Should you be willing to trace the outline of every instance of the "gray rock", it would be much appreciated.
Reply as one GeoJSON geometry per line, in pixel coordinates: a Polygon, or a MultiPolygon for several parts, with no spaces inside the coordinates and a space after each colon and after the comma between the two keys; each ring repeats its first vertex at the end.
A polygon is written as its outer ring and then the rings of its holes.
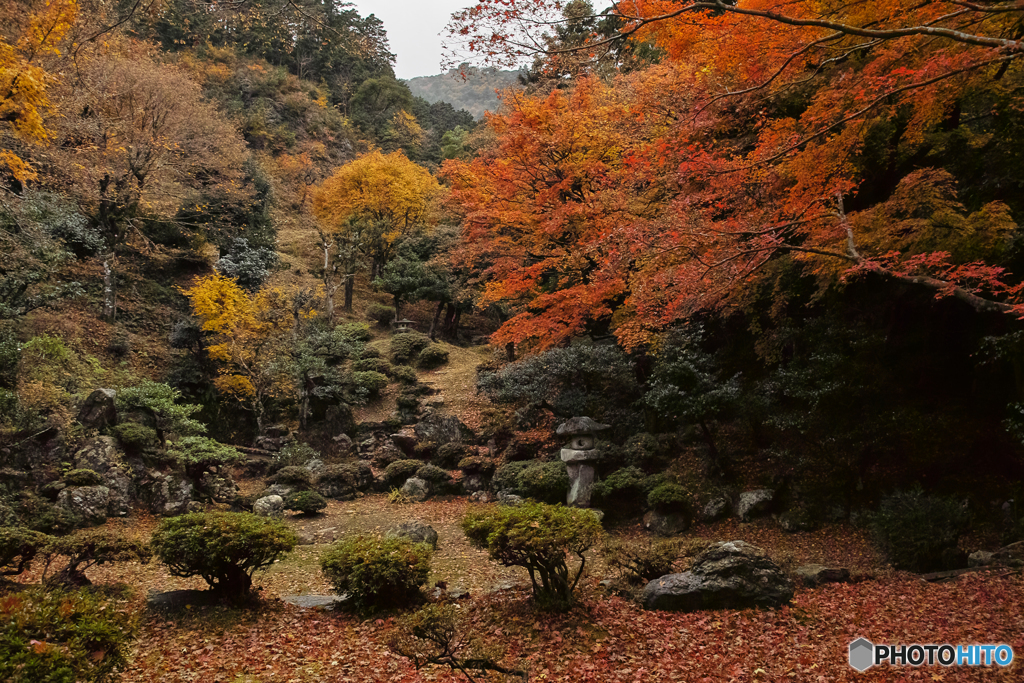
{"type": "Polygon", "coordinates": [[[502,491],[497,493],[497,500],[499,504],[504,505],[515,506],[520,505],[524,502],[521,496],[502,491]]]}
{"type": "Polygon", "coordinates": [[[465,475],[461,481],[461,484],[464,492],[468,494],[472,494],[483,491],[487,488],[487,481],[481,474],[475,473],[471,474],[465,475]]]}
{"type": "Polygon", "coordinates": [[[426,543],[436,550],[438,539],[438,534],[431,526],[417,520],[413,520],[403,523],[388,531],[388,536],[408,539],[415,543],[426,543]]]}
{"type": "Polygon", "coordinates": [[[794,576],[800,580],[804,585],[812,587],[828,583],[847,583],[850,579],[850,573],[848,569],[844,568],[831,568],[818,564],[811,564],[798,567],[794,572],[794,576]]]}
{"type": "Polygon", "coordinates": [[[201,489],[204,495],[215,502],[222,503],[230,503],[235,499],[239,491],[238,487],[231,477],[226,473],[205,472],[202,476],[199,483],[201,489]]]}
{"type": "Polygon", "coordinates": [[[708,501],[703,507],[699,515],[700,521],[708,523],[722,519],[728,516],[731,508],[731,501],[726,496],[719,496],[708,501]]]}
{"type": "Polygon", "coordinates": [[[353,448],[354,444],[353,440],[346,434],[340,434],[332,439],[336,445],[337,449],[341,452],[342,455],[346,454],[353,448]]]}
{"type": "Polygon", "coordinates": [[[677,513],[663,513],[656,511],[648,511],[643,518],[643,522],[645,529],[655,534],[662,536],[669,536],[681,533],[689,527],[687,516],[677,513]]]}
{"type": "Polygon", "coordinates": [[[439,446],[448,443],[462,443],[464,435],[469,436],[472,432],[456,417],[431,413],[414,425],[413,430],[419,441],[431,442],[439,446]]]}
{"type": "Polygon", "coordinates": [[[605,516],[605,512],[601,510],[597,509],[592,509],[592,508],[588,510],[597,518],[598,523],[602,523],[605,516]]]}
{"type": "Polygon", "coordinates": [[[329,544],[334,542],[336,535],[336,527],[330,527],[315,531],[314,538],[316,544],[329,544]]]}
{"type": "Polygon", "coordinates": [[[409,477],[401,488],[402,493],[411,500],[415,502],[421,502],[427,499],[431,494],[431,486],[429,482],[423,479],[416,477],[409,477]]]}
{"type": "Polygon", "coordinates": [[[78,422],[87,428],[101,430],[117,423],[116,393],[113,389],[101,388],[95,390],[87,397],[78,414],[78,422]]]}
{"type": "Polygon", "coordinates": [[[760,549],[740,541],[716,544],[697,557],[688,572],[666,575],[647,584],[643,591],[641,601],[645,608],[688,612],[707,609],[741,609],[751,607],[776,607],[789,602],[794,594],[794,583],[760,549]]]}
{"type": "Polygon", "coordinates": [[[571,436],[579,434],[592,434],[609,429],[610,425],[598,423],[591,418],[578,416],[572,418],[559,426],[556,430],[556,435],[561,436],[571,436]]]}
{"type": "Polygon", "coordinates": [[[193,484],[183,477],[172,474],[166,475],[156,471],[144,471],[137,473],[136,481],[137,489],[142,498],[148,502],[151,511],[155,514],[170,516],[186,513],[189,504],[193,499],[195,493],[193,484]]]}
{"type": "Polygon", "coordinates": [[[284,502],[282,497],[278,495],[268,495],[257,500],[253,506],[253,513],[260,516],[275,518],[282,518],[284,514],[284,502]]]}
{"type": "Polygon", "coordinates": [[[283,484],[274,484],[263,491],[263,496],[277,495],[283,498],[286,497],[295,491],[294,487],[283,484]]]}
{"type": "Polygon", "coordinates": [[[108,508],[110,491],[106,486],[96,485],[97,486],[68,487],[60,491],[57,500],[56,505],[80,517],[85,523],[94,525],[104,523],[108,516],[108,508]]]}
{"type": "Polygon", "coordinates": [[[107,436],[101,436],[86,441],[82,448],[75,453],[74,460],[75,468],[82,469],[90,469],[102,475],[123,461],[114,438],[107,436]]]}
{"type": "MultiPolygon", "coordinates": [[[[570,483],[570,487],[567,497],[567,505],[577,507],[589,507],[595,479],[595,469],[591,464],[576,461],[567,463],[566,469],[570,483]]],[[[567,449],[562,449],[563,460],[567,449]]],[[[576,454],[580,451],[572,451],[576,454]]],[[[595,454],[596,451],[589,451],[595,454]]]]}
{"type": "Polygon", "coordinates": [[[478,503],[489,503],[494,500],[494,496],[488,491],[475,491],[470,497],[470,501],[478,503]]]}
{"type": "Polygon", "coordinates": [[[968,567],[974,567],[987,566],[992,563],[995,553],[981,550],[971,553],[968,557],[968,567]]]}
{"type": "Polygon", "coordinates": [[[314,534],[308,531],[302,529],[296,531],[298,539],[298,545],[314,545],[316,542],[316,538],[314,534]]]}
{"type": "Polygon", "coordinates": [[[338,596],[306,595],[283,595],[280,600],[304,609],[310,609],[315,608],[332,610],[335,609],[339,600],[338,596]]]}
{"type": "Polygon", "coordinates": [[[325,464],[323,460],[318,458],[314,458],[306,463],[304,467],[309,470],[314,477],[324,468],[325,464]]]}
{"type": "Polygon", "coordinates": [[[759,489],[741,493],[738,504],[736,509],[736,513],[740,520],[745,522],[756,516],[762,515],[768,512],[774,499],[774,495],[772,491],[768,489],[759,489]]]}
{"type": "Polygon", "coordinates": [[[125,516],[130,512],[130,508],[133,497],[133,484],[131,479],[125,472],[118,468],[111,468],[103,476],[103,485],[109,489],[107,512],[109,517],[120,517],[125,516]]]}
{"type": "Polygon", "coordinates": [[[415,449],[419,441],[415,431],[411,428],[404,428],[397,433],[391,435],[390,438],[393,444],[407,455],[411,456],[415,454],[415,449]]]}

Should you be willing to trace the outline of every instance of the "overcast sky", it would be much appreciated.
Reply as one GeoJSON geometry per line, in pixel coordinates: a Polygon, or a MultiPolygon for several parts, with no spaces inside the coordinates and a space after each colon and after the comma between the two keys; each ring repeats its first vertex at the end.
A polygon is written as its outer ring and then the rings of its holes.
{"type": "Polygon", "coordinates": [[[351,0],[362,16],[373,14],[382,20],[388,36],[391,51],[397,55],[395,70],[398,78],[404,79],[441,73],[441,33],[448,21],[452,12],[474,4],[473,0],[351,0]]]}

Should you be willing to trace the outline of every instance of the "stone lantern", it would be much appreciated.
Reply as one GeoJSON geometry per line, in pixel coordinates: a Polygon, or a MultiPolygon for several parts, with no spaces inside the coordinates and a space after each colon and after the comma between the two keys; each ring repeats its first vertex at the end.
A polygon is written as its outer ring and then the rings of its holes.
{"type": "Polygon", "coordinates": [[[595,475],[594,464],[601,456],[596,449],[596,433],[610,428],[610,426],[598,423],[589,417],[574,417],[557,428],[556,435],[567,438],[566,446],[561,449],[560,456],[561,460],[566,463],[570,482],[570,488],[567,498],[567,506],[589,507],[595,475]]]}

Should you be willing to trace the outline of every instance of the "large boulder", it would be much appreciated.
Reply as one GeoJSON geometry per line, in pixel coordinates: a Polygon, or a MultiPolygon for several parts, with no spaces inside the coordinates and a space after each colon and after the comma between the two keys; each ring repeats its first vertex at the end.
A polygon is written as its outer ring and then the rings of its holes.
{"type": "Polygon", "coordinates": [[[709,609],[739,609],[753,607],[776,607],[787,603],[793,598],[794,584],[760,549],[741,541],[716,544],[697,557],[689,571],[664,576],[647,584],[642,593],[642,604],[647,609],[682,611],[686,612],[709,609]]]}
{"type": "Polygon", "coordinates": [[[844,568],[832,568],[817,564],[811,564],[798,567],[794,572],[795,577],[799,579],[804,585],[812,587],[828,583],[846,583],[850,581],[850,573],[848,569],[844,568]]]}
{"type": "Polygon", "coordinates": [[[421,502],[425,500],[430,496],[432,491],[430,483],[423,479],[416,477],[410,477],[402,486],[401,491],[406,497],[415,502],[421,502]]]}
{"type": "Polygon", "coordinates": [[[58,494],[56,505],[78,516],[87,524],[95,525],[104,523],[108,516],[108,507],[110,495],[110,490],[105,486],[97,485],[95,486],[67,487],[58,494]]]}
{"type": "Polygon", "coordinates": [[[208,471],[203,473],[199,483],[200,488],[204,496],[217,503],[230,503],[236,498],[239,490],[237,485],[229,474],[225,471],[208,471]]]}
{"type": "Polygon", "coordinates": [[[101,388],[95,390],[88,396],[80,409],[77,419],[80,424],[89,429],[101,430],[117,424],[116,393],[113,389],[101,388]]]}
{"type": "Polygon", "coordinates": [[[398,432],[390,435],[391,442],[405,454],[410,457],[416,455],[416,450],[419,440],[415,432],[412,428],[405,427],[398,432]]]}
{"type": "Polygon", "coordinates": [[[399,525],[388,532],[388,536],[402,538],[406,538],[415,543],[426,543],[436,550],[438,539],[438,534],[431,526],[417,520],[413,520],[399,525]]]}
{"type": "Polygon", "coordinates": [[[689,527],[689,521],[686,515],[679,513],[665,513],[657,511],[648,511],[643,518],[643,526],[649,531],[660,536],[672,536],[683,532],[689,527]]]}
{"type": "Polygon", "coordinates": [[[112,468],[102,475],[103,483],[109,490],[107,512],[110,517],[122,517],[129,515],[133,494],[133,484],[131,478],[119,468],[112,468]]]}
{"type": "Polygon", "coordinates": [[[448,443],[462,443],[464,435],[468,437],[472,432],[457,417],[431,413],[414,425],[413,430],[419,441],[432,443],[438,446],[448,443]]]}
{"type": "Polygon", "coordinates": [[[765,515],[770,509],[775,496],[770,489],[759,489],[741,493],[739,499],[736,509],[736,513],[740,520],[745,522],[756,516],[765,515]]]}
{"type": "Polygon", "coordinates": [[[188,511],[188,506],[193,500],[195,492],[192,482],[182,476],[173,474],[166,474],[150,471],[144,483],[139,485],[143,489],[142,494],[149,503],[150,508],[153,513],[167,516],[173,516],[183,514],[188,511]]]}
{"type": "Polygon", "coordinates": [[[278,495],[271,495],[260,498],[253,505],[253,512],[255,515],[274,518],[281,518],[284,514],[284,501],[282,497],[278,495]]]}
{"type": "Polygon", "coordinates": [[[729,498],[725,496],[719,496],[711,499],[702,507],[698,517],[702,522],[709,523],[722,519],[728,516],[731,508],[731,502],[729,498]]]}
{"type": "Polygon", "coordinates": [[[83,446],[74,454],[74,464],[76,469],[90,469],[102,475],[122,462],[122,456],[117,447],[117,442],[110,436],[100,436],[86,441],[83,446]]]}

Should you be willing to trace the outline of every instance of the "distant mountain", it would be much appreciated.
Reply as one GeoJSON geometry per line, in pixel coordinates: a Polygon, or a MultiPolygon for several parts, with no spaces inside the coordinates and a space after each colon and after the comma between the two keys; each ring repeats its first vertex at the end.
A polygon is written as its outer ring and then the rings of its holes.
{"type": "Polygon", "coordinates": [[[417,77],[406,82],[414,95],[422,97],[429,102],[446,101],[458,109],[465,109],[478,119],[482,117],[484,112],[497,110],[498,100],[495,91],[511,87],[521,87],[517,79],[519,71],[504,71],[493,68],[480,68],[468,66],[451,69],[446,73],[433,76],[417,77]]]}

